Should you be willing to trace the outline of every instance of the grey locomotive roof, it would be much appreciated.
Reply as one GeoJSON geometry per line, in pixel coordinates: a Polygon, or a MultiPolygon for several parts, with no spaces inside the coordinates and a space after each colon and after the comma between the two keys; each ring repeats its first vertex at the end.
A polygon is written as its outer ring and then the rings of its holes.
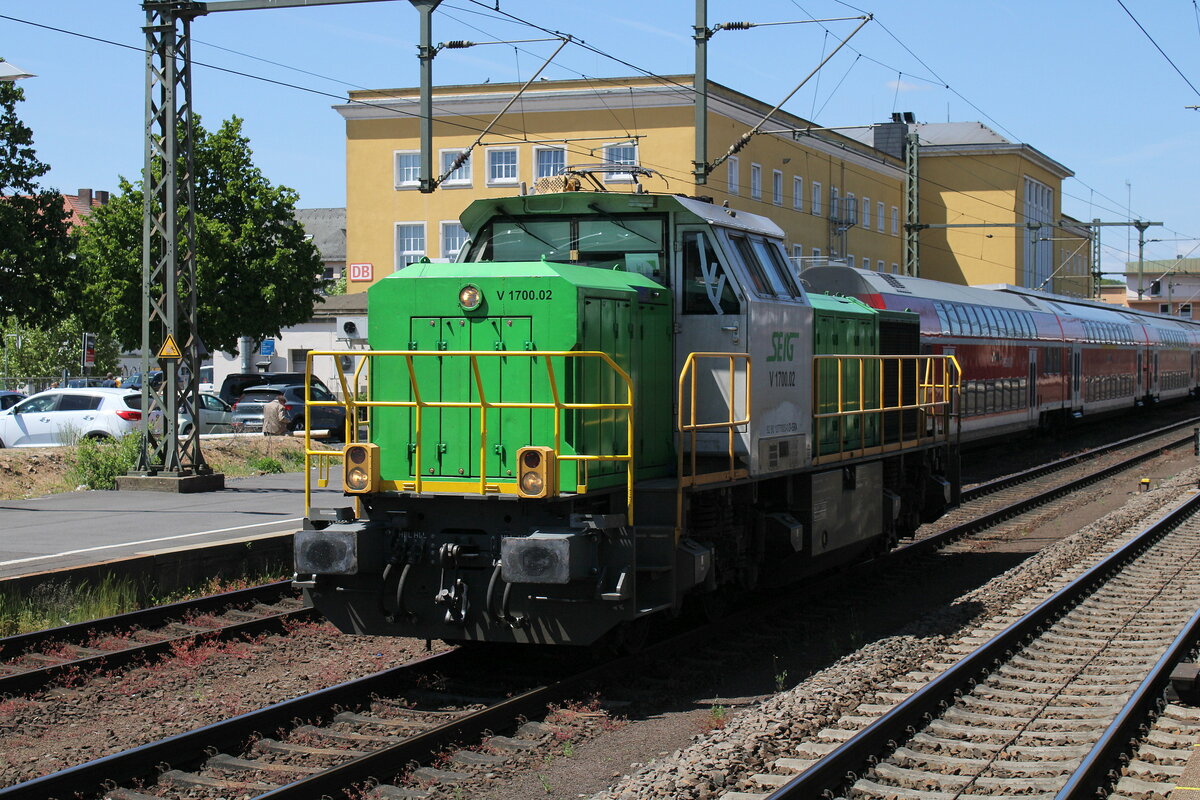
{"type": "Polygon", "coordinates": [[[784,238],[784,232],[775,222],[767,217],[736,209],[719,206],[712,203],[681,196],[673,197],[682,207],[710,224],[731,228],[778,238],[784,238]]]}

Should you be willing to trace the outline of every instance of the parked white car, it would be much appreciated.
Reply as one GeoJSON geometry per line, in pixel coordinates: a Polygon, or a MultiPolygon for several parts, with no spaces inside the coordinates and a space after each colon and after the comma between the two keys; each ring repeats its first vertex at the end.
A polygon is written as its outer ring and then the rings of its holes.
{"type": "Polygon", "coordinates": [[[48,446],[70,443],[81,438],[118,438],[139,428],[142,420],[140,393],[118,388],[90,388],[54,389],[33,395],[0,414],[0,447],[25,447],[48,446]]]}
{"type": "MultiPolygon", "coordinates": [[[[223,433],[229,433],[233,431],[232,420],[232,408],[215,394],[201,393],[198,399],[200,410],[200,434],[223,433]]],[[[177,419],[178,431],[180,435],[189,435],[192,425],[191,415],[185,412],[179,412],[177,419]]]]}

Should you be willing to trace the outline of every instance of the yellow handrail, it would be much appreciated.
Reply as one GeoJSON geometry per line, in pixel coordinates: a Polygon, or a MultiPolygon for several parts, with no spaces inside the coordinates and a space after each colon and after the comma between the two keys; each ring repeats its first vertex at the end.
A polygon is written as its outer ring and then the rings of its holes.
{"type": "Polygon", "coordinates": [[[900,449],[920,444],[930,438],[949,440],[951,433],[948,419],[957,412],[957,393],[961,386],[961,369],[954,355],[815,355],[813,367],[814,464],[865,452],[869,447],[866,420],[879,420],[879,431],[872,435],[880,448],[891,445],[900,449]],[[822,384],[822,363],[836,363],[835,410],[821,411],[822,406],[828,404],[829,389],[822,384]],[[837,449],[832,452],[823,452],[821,421],[837,420],[837,449]],[[907,439],[903,416],[904,411],[915,411],[922,420],[913,428],[914,439],[907,439]],[[867,407],[866,386],[869,378],[876,381],[878,394],[872,407],[867,407]],[[845,396],[847,373],[857,381],[857,397],[849,401],[845,396]],[[887,437],[887,426],[889,418],[899,418],[896,441],[890,442],[887,437]],[[847,433],[847,422],[859,418],[857,442],[850,442],[847,433]],[[884,384],[884,367],[894,363],[896,370],[896,382],[884,384]],[[885,395],[886,387],[895,390],[895,401],[890,403],[885,395]],[[876,369],[868,370],[868,364],[873,364],[876,369]],[[913,364],[911,369],[905,369],[905,364],[913,364]],[[930,422],[933,426],[932,431],[927,430],[930,422]]]}
{"type": "MultiPolygon", "coordinates": [[[[340,453],[312,450],[309,407],[346,407],[346,443],[358,441],[358,408],[413,408],[416,435],[413,484],[415,493],[422,492],[422,411],[428,408],[464,408],[480,410],[479,477],[477,491],[482,495],[493,493],[496,487],[488,485],[486,465],[488,429],[486,411],[490,409],[553,409],[554,449],[558,461],[576,461],[578,492],[587,492],[588,463],[598,461],[622,461],[626,463],[628,521],[633,522],[634,446],[634,392],[632,378],[606,353],[598,351],[477,351],[473,350],[429,351],[404,350],[352,352],[361,358],[348,385],[340,360],[347,351],[310,351],[307,355],[305,450],[306,464],[305,495],[306,509],[311,501],[311,458],[328,473],[329,465],[340,453]],[[478,362],[479,358],[540,358],[544,358],[551,397],[551,402],[488,401],[478,362]],[[562,454],[562,411],[620,409],[626,412],[626,447],[624,453],[608,455],[562,454]],[[553,358],[597,359],[612,370],[624,384],[626,397],[624,402],[600,403],[567,403],[561,399],[553,358]],[[470,359],[472,379],[479,399],[475,401],[447,401],[427,400],[422,397],[415,367],[416,359],[463,357],[470,359]],[[413,400],[359,400],[355,391],[363,382],[363,370],[370,361],[384,358],[404,358],[413,400]],[[315,358],[332,358],[343,400],[319,401],[311,399],[309,388],[312,384],[313,364],[315,358]],[[583,475],[580,481],[578,464],[583,464],[583,475]]],[[[366,376],[369,397],[371,374],[368,369],[366,376]]]]}
{"type": "Polygon", "coordinates": [[[682,536],[683,512],[683,491],[685,487],[695,485],[702,477],[706,480],[731,480],[737,477],[735,449],[735,433],[737,427],[749,424],[751,415],[751,359],[748,353],[716,352],[693,352],[688,354],[680,371],[677,390],[677,413],[676,430],[681,435],[677,447],[677,470],[675,539],[677,543],[682,536]],[[729,374],[728,414],[726,419],[707,422],[697,422],[696,364],[700,359],[723,359],[727,361],[729,374]],[[722,429],[727,431],[727,446],[728,468],[701,476],[697,474],[697,432],[722,429]],[[737,417],[737,375],[736,364],[739,360],[746,366],[742,396],[743,417],[737,417]],[[682,438],[684,434],[690,434],[691,473],[684,473],[684,450],[682,438]],[[685,384],[688,396],[685,404],[685,384]]]}

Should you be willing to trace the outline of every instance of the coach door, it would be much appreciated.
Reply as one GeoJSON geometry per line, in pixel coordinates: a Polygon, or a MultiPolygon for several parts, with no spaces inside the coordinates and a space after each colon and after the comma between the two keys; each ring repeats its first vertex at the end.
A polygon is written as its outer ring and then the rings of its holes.
{"type": "Polygon", "coordinates": [[[1159,369],[1159,350],[1154,350],[1151,354],[1151,369],[1149,393],[1152,400],[1156,400],[1159,396],[1160,392],[1159,369]]]}
{"type": "Polygon", "coordinates": [[[1082,351],[1080,345],[1074,345],[1071,349],[1071,407],[1073,411],[1077,411],[1081,410],[1083,406],[1082,393],[1082,351]]]}
{"type": "Polygon", "coordinates": [[[1028,387],[1027,392],[1028,418],[1032,424],[1039,420],[1038,381],[1038,350],[1035,346],[1027,348],[1028,355],[1028,387]]]}

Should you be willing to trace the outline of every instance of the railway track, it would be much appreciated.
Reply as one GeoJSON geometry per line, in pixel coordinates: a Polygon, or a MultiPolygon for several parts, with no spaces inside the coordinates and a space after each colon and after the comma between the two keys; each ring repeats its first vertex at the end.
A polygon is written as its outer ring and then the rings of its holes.
{"type": "Polygon", "coordinates": [[[1097,482],[1130,469],[1168,450],[1193,444],[1196,438],[1191,429],[1198,421],[1193,419],[1136,435],[1011,475],[977,485],[963,491],[960,505],[932,524],[923,526],[914,540],[901,546],[899,550],[911,555],[936,551],[964,536],[996,526],[1019,515],[1050,503],[1097,482]]]}
{"type": "MultiPolygon", "coordinates": [[[[459,750],[440,768],[423,767],[406,775],[408,783],[456,782],[554,737],[554,730],[538,723],[524,726],[511,737],[482,737],[484,731],[514,729],[517,717],[538,718],[550,703],[571,695],[588,681],[600,681],[613,663],[551,677],[537,685],[481,686],[473,674],[494,672],[494,661],[482,667],[469,655],[455,650],[157,742],[0,791],[0,798],[36,797],[105,796],[115,800],[140,800],[146,796],[133,787],[157,780],[163,795],[225,797],[231,792],[268,798],[304,798],[336,793],[368,780],[391,780],[405,762],[426,764],[453,745],[480,741],[480,750],[459,750]],[[96,788],[105,783],[124,786],[99,796],[96,788]]],[[[729,652],[741,650],[738,633],[764,640],[771,634],[746,624],[744,616],[720,636],[729,652]]],[[[1166,444],[1151,437],[1134,458],[1145,458],[1161,451],[1166,444]]],[[[674,662],[675,673],[713,668],[711,663],[689,667],[686,658],[674,662]]],[[[418,797],[409,785],[378,796],[418,797]]],[[[1168,436],[1171,447],[1191,440],[1158,431],[1150,436],[1168,436]]],[[[712,634],[689,634],[697,645],[712,634]]],[[[1093,456],[1090,452],[1068,460],[1078,462],[1093,456]]],[[[531,665],[523,671],[532,674],[538,669],[531,665]]],[[[980,497],[998,493],[978,490],[980,497]]],[[[1129,447],[1129,440],[1114,446],[1129,447]]]]}
{"type": "MultiPolygon", "coordinates": [[[[761,792],[728,792],[726,800],[792,800],[824,796],[942,800],[961,796],[1024,795],[1066,798],[1092,797],[1107,781],[1131,735],[1149,719],[1173,662],[1193,648],[1200,633],[1200,493],[1194,496],[1011,624],[952,663],[931,664],[923,671],[909,674],[787,757],[777,760],[774,771],[753,777],[761,792]]],[[[1200,731],[1200,714],[1179,708],[1164,716],[1172,740],[1157,739],[1190,750],[1200,731]]]]}
{"type": "Polygon", "coordinates": [[[0,696],[24,694],[40,690],[69,675],[84,675],[99,669],[113,669],[167,655],[180,646],[201,638],[224,640],[280,630],[286,620],[306,620],[315,617],[315,611],[303,608],[288,580],[159,606],[101,619],[0,639],[0,696]]]}

